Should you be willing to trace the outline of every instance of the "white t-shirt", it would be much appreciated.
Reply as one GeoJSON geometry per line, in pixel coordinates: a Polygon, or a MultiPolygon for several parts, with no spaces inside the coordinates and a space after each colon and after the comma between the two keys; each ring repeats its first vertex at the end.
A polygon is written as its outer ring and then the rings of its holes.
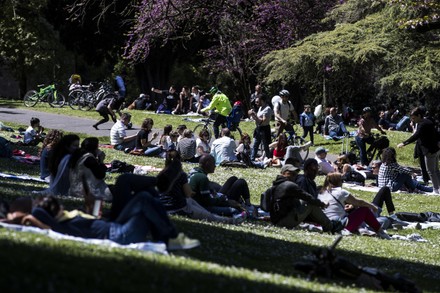
{"type": "Polygon", "coordinates": [[[205,142],[204,142],[199,138],[197,138],[196,141],[196,153],[195,157],[197,157],[201,156],[201,155],[198,150],[200,146],[202,148],[204,153],[210,153],[211,151],[211,149],[209,143],[205,142]]]}
{"type": "Polygon", "coordinates": [[[328,207],[323,210],[326,216],[331,220],[335,220],[346,216],[345,208],[344,208],[346,200],[350,194],[348,191],[343,189],[339,187],[340,188],[333,188],[322,193],[318,195],[318,199],[325,203],[328,203],[328,207]]]}
{"type": "Polygon", "coordinates": [[[278,95],[276,95],[271,99],[272,107],[273,109],[277,103],[280,102],[281,102],[282,98],[278,95]]]}
{"type": "Polygon", "coordinates": [[[319,167],[319,171],[323,173],[323,174],[327,174],[335,171],[331,163],[326,159],[321,159],[317,156],[315,156],[316,161],[317,160],[319,167]]]}
{"type": "MultiPolygon", "coordinates": [[[[291,102],[289,101],[285,104],[280,100],[279,102],[274,105],[274,112],[280,112],[280,116],[285,120],[287,120],[289,117],[290,112],[294,111],[294,108],[291,102]]],[[[278,120],[278,119],[275,115],[275,120],[279,121],[278,120]]]]}
{"type": "Polygon", "coordinates": [[[112,127],[110,131],[110,141],[111,145],[117,145],[121,144],[126,136],[126,131],[125,126],[122,121],[118,120],[112,127]]]}
{"type": "Polygon", "coordinates": [[[23,140],[25,144],[32,142],[37,134],[37,133],[34,128],[31,127],[33,126],[29,126],[26,130],[24,134],[24,138],[23,140]]]}

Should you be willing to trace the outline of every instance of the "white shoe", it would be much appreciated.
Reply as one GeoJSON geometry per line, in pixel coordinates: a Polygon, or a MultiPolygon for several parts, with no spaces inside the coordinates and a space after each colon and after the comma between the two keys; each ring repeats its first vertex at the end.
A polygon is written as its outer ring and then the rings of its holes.
{"type": "Polygon", "coordinates": [[[183,233],[179,233],[177,237],[172,239],[169,239],[168,244],[168,250],[178,250],[189,249],[194,248],[200,246],[200,241],[196,239],[191,239],[188,237],[183,233]]]}

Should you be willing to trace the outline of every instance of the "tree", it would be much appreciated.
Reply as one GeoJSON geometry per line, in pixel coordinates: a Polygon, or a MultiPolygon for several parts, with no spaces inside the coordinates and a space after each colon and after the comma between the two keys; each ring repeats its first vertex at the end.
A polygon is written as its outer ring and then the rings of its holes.
{"type": "Polygon", "coordinates": [[[56,35],[52,28],[44,19],[39,16],[46,4],[46,0],[26,1],[18,1],[10,0],[5,1],[0,12],[0,62],[8,67],[19,82],[20,96],[24,94],[27,88],[27,81],[29,74],[33,72],[37,66],[41,66],[45,62],[51,59],[57,50],[56,35]]]}
{"type": "Polygon", "coordinates": [[[297,43],[294,47],[269,53],[261,59],[262,73],[268,83],[282,82],[287,84],[298,83],[304,84],[309,90],[307,98],[309,102],[318,97],[323,97],[323,83],[325,79],[330,92],[326,98],[333,104],[340,106],[344,103],[352,103],[359,109],[368,104],[373,105],[391,101],[408,104],[423,96],[427,102],[435,106],[435,93],[439,93],[439,81],[440,49],[438,41],[438,33],[433,31],[429,33],[421,34],[416,31],[403,30],[398,27],[397,21],[401,18],[402,14],[397,14],[394,7],[383,3],[359,0],[345,3],[336,8],[333,12],[347,17],[340,17],[341,22],[337,24],[334,30],[315,34],[297,43]],[[368,13],[355,13],[349,12],[359,9],[368,13]],[[326,72],[325,68],[331,68],[330,72],[326,72]],[[357,15],[358,19],[352,16],[357,15]]]}
{"type": "Polygon", "coordinates": [[[401,15],[399,20],[399,24],[402,28],[413,29],[417,30],[419,32],[424,32],[440,28],[440,4],[438,0],[387,0],[392,5],[398,10],[401,15]]]}

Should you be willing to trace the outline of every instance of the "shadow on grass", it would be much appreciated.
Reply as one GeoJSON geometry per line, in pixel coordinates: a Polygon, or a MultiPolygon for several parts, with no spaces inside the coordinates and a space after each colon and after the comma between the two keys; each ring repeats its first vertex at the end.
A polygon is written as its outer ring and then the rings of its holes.
{"type": "MultiPolygon", "coordinates": [[[[206,228],[207,224],[176,220],[176,224],[180,231],[189,231],[192,237],[199,239],[202,244],[201,248],[188,251],[188,256],[204,261],[217,263],[221,265],[241,267],[251,270],[274,273],[290,276],[295,276],[300,273],[293,268],[294,262],[302,260],[304,256],[309,255],[319,247],[301,243],[294,243],[241,231],[234,231],[211,226],[206,228]]],[[[391,275],[397,272],[407,276],[423,289],[429,291],[440,291],[440,286],[437,280],[440,276],[439,266],[409,261],[371,256],[357,252],[337,249],[337,255],[344,257],[359,265],[377,268],[391,275]]],[[[336,280],[320,280],[331,285],[336,280]]],[[[346,285],[350,285],[353,281],[345,281],[341,279],[346,285]]],[[[347,238],[342,241],[351,241],[347,238]]],[[[307,277],[302,273],[303,278],[307,277]]]]}
{"type": "Polygon", "coordinates": [[[14,241],[0,240],[0,256],[3,260],[0,269],[2,277],[0,288],[4,292],[176,292],[179,288],[179,292],[267,292],[299,291],[308,292],[303,288],[288,288],[282,284],[271,284],[261,281],[250,280],[245,277],[230,277],[226,274],[219,274],[208,269],[187,264],[185,260],[158,256],[146,257],[129,257],[117,251],[111,254],[100,253],[105,256],[90,256],[90,252],[83,253],[84,247],[67,249],[61,244],[55,247],[45,247],[41,245],[28,245],[14,241]]]}

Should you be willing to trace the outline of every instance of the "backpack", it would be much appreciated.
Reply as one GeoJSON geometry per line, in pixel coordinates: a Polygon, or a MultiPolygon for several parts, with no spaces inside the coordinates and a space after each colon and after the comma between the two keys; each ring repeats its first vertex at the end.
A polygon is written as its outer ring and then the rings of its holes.
{"type": "Polygon", "coordinates": [[[227,128],[231,130],[231,131],[235,131],[241,120],[244,115],[244,113],[242,107],[239,105],[234,105],[231,111],[231,112],[227,118],[227,128]]]}
{"type": "Polygon", "coordinates": [[[0,157],[9,158],[13,157],[12,156],[11,142],[6,139],[2,137],[0,137],[0,157]]]}
{"type": "Polygon", "coordinates": [[[118,160],[113,160],[111,163],[111,167],[109,168],[109,172],[114,173],[133,173],[135,166],[134,166],[118,160]]]}
{"type": "Polygon", "coordinates": [[[348,171],[342,176],[342,180],[345,182],[355,183],[355,184],[363,186],[365,185],[365,177],[361,174],[359,172],[353,171],[348,171]]]}
{"type": "Polygon", "coordinates": [[[269,188],[261,194],[260,199],[260,207],[263,211],[268,212],[270,212],[273,200],[274,188],[275,190],[276,186],[272,186],[269,188]]]}

